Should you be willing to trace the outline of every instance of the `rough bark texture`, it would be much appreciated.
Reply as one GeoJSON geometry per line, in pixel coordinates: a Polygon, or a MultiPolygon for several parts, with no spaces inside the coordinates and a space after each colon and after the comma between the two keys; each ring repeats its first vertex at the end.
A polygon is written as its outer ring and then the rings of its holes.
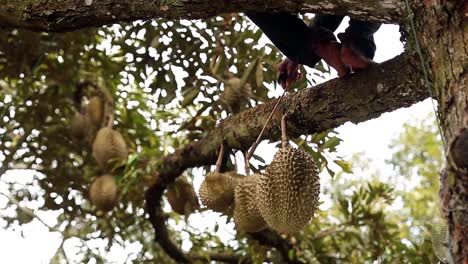
{"type": "Polygon", "coordinates": [[[450,1],[435,0],[419,2],[412,9],[417,11],[415,19],[418,37],[426,57],[429,61],[430,71],[434,85],[434,91],[439,104],[439,119],[442,127],[447,148],[447,166],[441,176],[441,188],[440,192],[442,203],[442,210],[449,223],[451,256],[454,263],[468,264],[468,80],[468,4],[464,1],[450,1]]]}
{"type": "Polygon", "coordinates": [[[261,1],[249,0],[214,0],[210,1],[202,0],[161,0],[157,1],[139,0],[132,1],[124,0],[40,0],[0,0],[0,27],[20,27],[43,31],[68,31],[91,26],[99,26],[118,22],[157,18],[192,19],[207,18],[221,13],[269,10],[267,11],[284,10],[292,12],[306,12],[348,15],[369,20],[388,22],[399,22],[402,18],[402,5],[400,0],[367,0],[363,1],[355,0],[294,0],[290,1],[274,0],[261,1]]]}

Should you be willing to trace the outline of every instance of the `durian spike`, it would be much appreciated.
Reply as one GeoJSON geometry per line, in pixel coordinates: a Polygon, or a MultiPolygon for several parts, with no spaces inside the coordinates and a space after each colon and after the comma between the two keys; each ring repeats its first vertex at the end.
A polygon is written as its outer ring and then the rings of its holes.
{"type": "Polygon", "coordinates": [[[289,141],[287,133],[287,114],[285,114],[282,116],[281,123],[281,128],[282,136],[281,138],[282,142],[282,147],[284,148],[289,146],[289,141]]]}
{"type": "Polygon", "coordinates": [[[219,172],[222,164],[224,153],[224,145],[222,144],[221,143],[220,148],[219,154],[217,159],[216,164],[215,172],[219,172]]]}
{"type": "Polygon", "coordinates": [[[246,159],[246,164],[249,164],[249,161],[255,151],[257,147],[261,141],[261,138],[263,134],[265,129],[272,117],[275,111],[282,100],[286,92],[286,89],[278,100],[269,116],[268,116],[267,120],[261,130],[256,140],[251,147],[245,159],[246,159]]]}

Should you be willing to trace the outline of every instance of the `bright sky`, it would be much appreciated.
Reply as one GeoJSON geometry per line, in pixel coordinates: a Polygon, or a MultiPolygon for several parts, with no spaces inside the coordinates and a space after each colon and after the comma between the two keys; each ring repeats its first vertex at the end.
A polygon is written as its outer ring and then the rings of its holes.
{"type": "MultiPolygon", "coordinates": [[[[433,109],[431,102],[427,100],[411,107],[384,114],[379,118],[367,121],[356,125],[348,123],[337,129],[343,141],[338,149],[338,153],[342,156],[349,158],[355,153],[361,152],[365,155],[372,158],[372,166],[384,170],[390,169],[383,162],[392,155],[388,150],[389,142],[400,133],[404,123],[416,118],[426,117],[433,109]]],[[[50,233],[39,221],[35,221],[25,226],[22,232],[18,231],[12,231],[0,230],[0,262],[6,264],[21,264],[48,263],[55,252],[60,243],[60,235],[56,233],[50,233]]],[[[375,36],[377,47],[375,61],[380,62],[390,59],[399,54],[403,51],[403,47],[399,40],[398,26],[384,24],[375,36]]],[[[216,217],[211,213],[204,213],[191,216],[191,222],[195,222],[197,227],[211,229],[216,221],[221,224],[225,222],[225,218],[216,217]],[[206,221],[208,215],[212,221],[206,221]]],[[[124,249],[115,247],[108,255],[109,259],[112,263],[122,263],[127,257],[127,253],[138,251],[139,246],[129,246],[124,249]]],[[[31,177],[28,172],[16,172],[2,176],[2,180],[11,181],[20,179],[25,182],[29,181],[31,177]],[[20,173],[22,177],[17,177],[20,173]]],[[[267,162],[271,162],[273,155],[272,146],[264,143],[259,146],[256,152],[260,154],[267,162]]],[[[75,247],[77,241],[67,241],[66,246],[66,253],[72,260],[77,251],[75,247]]],[[[223,225],[220,229],[219,234],[227,238],[233,235],[233,224],[223,225]]],[[[40,215],[50,224],[55,224],[54,215],[40,215]]],[[[202,181],[202,177],[196,177],[194,184],[197,191],[202,181]]],[[[6,205],[6,198],[0,195],[0,209],[6,205]]],[[[0,192],[8,193],[4,186],[0,185],[0,192]]],[[[343,31],[347,23],[346,20],[338,31],[343,31]]],[[[184,248],[188,248],[189,244],[184,244],[184,248]]],[[[96,245],[103,244],[97,240],[96,245]]],[[[0,212],[1,215],[9,212],[0,212]]],[[[4,225],[0,221],[0,226],[4,225]]]]}

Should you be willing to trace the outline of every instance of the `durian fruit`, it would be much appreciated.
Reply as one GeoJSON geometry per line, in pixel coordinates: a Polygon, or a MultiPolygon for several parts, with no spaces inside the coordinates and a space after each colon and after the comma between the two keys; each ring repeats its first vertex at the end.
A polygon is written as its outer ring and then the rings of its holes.
{"type": "Polygon", "coordinates": [[[200,198],[203,205],[214,211],[230,215],[232,211],[232,209],[234,202],[234,195],[235,187],[239,181],[242,181],[244,177],[239,175],[235,173],[228,173],[210,172],[205,176],[204,180],[201,185],[199,191],[200,198]]]}
{"type": "Polygon", "coordinates": [[[235,188],[235,202],[233,218],[237,229],[241,231],[252,233],[261,231],[267,227],[266,223],[263,219],[256,205],[256,201],[255,197],[256,193],[256,186],[260,175],[255,174],[251,176],[245,177],[245,180],[239,182],[235,188]]]}
{"type": "Polygon", "coordinates": [[[96,207],[98,211],[107,212],[113,209],[117,203],[117,186],[114,178],[110,175],[103,175],[96,178],[92,184],[91,184],[89,192],[89,196],[91,201],[96,207]]]}
{"type": "Polygon", "coordinates": [[[432,223],[431,230],[431,234],[432,246],[435,254],[439,260],[443,263],[448,263],[449,249],[449,238],[448,233],[449,235],[448,225],[442,220],[438,219],[432,223]]]}
{"type": "Polygon", "coordinates": [[[221,102],[228,107],[230,111],[234,113],[238,113],[245,104],[251,99],[252,93],[250,84],[246,84],[242,85],[241,78],[233,77],[229,79],[224,83],[224,90],[220,97],[221,102]]]}
{"type": "Polygon", "coordinates": [[[70,122],[70,132],[73,138],[78,140],[82,140],[86,138],[88,135],[90,123],[87,115],[84,115],[80,113],[76,113],[73,117],[70,122]]]}
{"type": "Polygon", "coordinates": [[[115,162],[119,162],[126,159],[128,155],[128,152],[126,144],[122,136],[119,132],[107,127],[104,127],[99,130],[94,140],[92,149],[93,151],[93,156],[96,160],[99,166],[103,169],[111,169],[115,164],[115,162]]]}
{"type": "Polygon", "coordinates": [[[275,155],[273,160],[260,177],[257,186],[257,205],[263,218],[270,227],[275,230],[282,233],[294,233],[304,228],[313,215],[318,203],[320,190],[320,186],[318,172],[315,162],[310,154],[300,149],[295,149],[288,145],[280,149],[275,155]]]}
{"type": "Polygon", "coordinates": [[[196,210],[200,208],[197,196],[192,184],[184,177],[178,177],[172,185],[168,187],[166,195],[169,203],[174,211],[181,215],[188,216],[196,210]]]}
{"type": "Polygon", "coordinates": [[[94,127],[98,128],[101,127],[104,115],[104,103],[100,97],[98,96],[94,96],[90,98],[86,109],[91,123],[94,127]]]}

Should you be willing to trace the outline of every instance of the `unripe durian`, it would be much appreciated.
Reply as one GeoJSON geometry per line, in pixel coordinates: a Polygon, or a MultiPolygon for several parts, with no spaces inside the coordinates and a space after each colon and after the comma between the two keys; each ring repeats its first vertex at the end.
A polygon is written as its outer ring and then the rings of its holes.
{"type": "Polygon", "coordinates": [[[70,130],[71,134],[74,139],[82,140],[86,138],[88,136],[89,128],[90,125],[89,120],[87,116],[79,113],[76,113],[71,120],[70,125],[70,130]]]}
{"type": "Polygon", "coordinates": [[[442,263],[447,263],[448,261],[449,247],[449,238],[448,233],[449,235],[448,225],[442,220],[437,220],[432,223],[431,231],[431,235],[432,245],[434,252],[437,257],[442,263]]]}
{"type": "Polygon", "coordinates": [[[95,205],[98,210],[105,212],[112,210],[115,206],[117,202],[117,186],[114,178],[110,175],[103,175],[96,178],[90,187],[89,194],[91,202],[95,205]]]}
{"type": "Polygon", "coordinates": [[[237,229],[246,232],[252,233],[261,231],[267,227],[266,223],[263,219],[256,205],[256,186],[260,175],[255,174],[251,176],[245,177],[245,180],[239,182],[235,189],[235,200],[234,213],[233,217],[237,229]]]}
{"type": "Polygon", "coordinates": [[[201,185],[199,191],[200,198],[203,205],[214,211],[223,213],[228,214],[232,211],[232,207],[234,203],[234,193],[235,187],[239,181],[245,178],[234,173],[228,173],[210,172],[205,176],[204,180],[201,185]]]}
{"type": "Polygon", "coordinates": [[[97,96],[92,96],[89,100],[86,110],[92,125],[97,128],[101,127],[103,119],[104,113],[104,104],[101,98],[97,96]]]}
{"type": "Polygon", "coordinates": [[[119,162],[126,159],[128,155],[127,147],[123,138],[120,133],[108,127],[103,127],[105,128],[100,129],[97,134],[93,144],[93,155],[97,162],[99,166],[103,169],[111,169],[115,164],[115,162],[119,162]]]}
{"type": "Polygon", "coordinates": [[[173,210],[179,214],[187,216],[194,212],[195,210],[199,209],[199,205],[198,198],[192,184],[184,177],[178,177],[175,181],[170,187],[169,185],[166,195],[167,199],[173,210]]]}
{"type": "Polygon", "coordinates": [[[257,186],[257,205],[263,218],[271,228],[279,232],[286,233],[294,233],[304,228],[311,218],[317,206],[320,192],[320,186],[318,172],[315,162],[310,154],[300,149],[294,149],[289,146],[280,149],[275,155],[274,159],[266,169],[264,174],[260,176],[257,186]]]}
{"type": "Polygon", "coordinates": [[[234,77],[226,81],[224,85],[224,90],[220,97],[221,102],[229,108],[231,112],[236,113],[240,111],[242,107],[251,99],[252,93],[250,84],[246,84],[242,85],[242,79],[234,77]]]}

